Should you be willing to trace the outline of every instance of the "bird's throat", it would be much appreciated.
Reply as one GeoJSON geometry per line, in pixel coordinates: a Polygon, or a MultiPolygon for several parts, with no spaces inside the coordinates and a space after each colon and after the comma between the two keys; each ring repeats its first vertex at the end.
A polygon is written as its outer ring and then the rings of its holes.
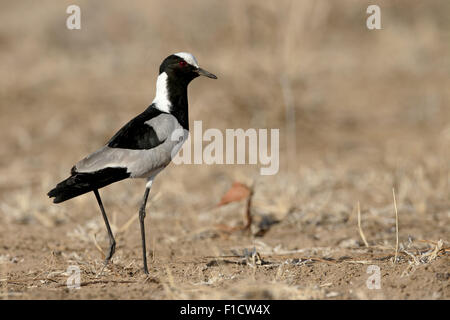
{"type": "Polygon", "coordinates": [[[158,109],[164,112],[174,115],[182,126],[188,131],[188,104],[187,87],[189,83],[178,79],[171,78],[163,71],[158,77],[156,87],[156,94],[152,104],[158,109]]]}

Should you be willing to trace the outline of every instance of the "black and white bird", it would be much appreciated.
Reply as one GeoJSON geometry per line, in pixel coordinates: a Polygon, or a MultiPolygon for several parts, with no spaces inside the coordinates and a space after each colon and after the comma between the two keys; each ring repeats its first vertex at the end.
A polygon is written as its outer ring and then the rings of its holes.
{"type": "Polygon", "coordinates": [[[187,88],[189,83],[198,76],[204,76],[217,80],[216,76],[199,67],[194,55],[184,52],[169,55],[160,66],[156,86],[156,95],[150,106],[144,111],[126,124],[102,147],[86,157],[73,166],[71,170],[71,176],[56,185],[48,194],[54,203],[59,203],[92,191],[95,195],[106,226],[110,242],[109,251],[105,261],[105,267],[114,254],[116,243],[107,218],[98,190],[110,184],[128,178],[142,178],[147,179],[146,187],[139,213],[142,243],[144,272],[148,274],[146,251],[144,220],[146,213],[145,207],[152,184],[157,174],[165,168],[187,138],[189,129],[187,88]]]}

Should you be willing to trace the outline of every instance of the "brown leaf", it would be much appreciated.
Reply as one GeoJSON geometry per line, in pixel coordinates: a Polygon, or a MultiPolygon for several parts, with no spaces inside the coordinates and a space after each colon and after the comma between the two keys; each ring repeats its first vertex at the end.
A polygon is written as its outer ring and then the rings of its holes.
{"type": "Polygon", "coordinates": [[[237,202],[250,196],[250,188],[243,184],[239,182],[234,182],[232,186],[225,194],[221,199],[217,206],[219,207],[232,202],[237,202]]]}

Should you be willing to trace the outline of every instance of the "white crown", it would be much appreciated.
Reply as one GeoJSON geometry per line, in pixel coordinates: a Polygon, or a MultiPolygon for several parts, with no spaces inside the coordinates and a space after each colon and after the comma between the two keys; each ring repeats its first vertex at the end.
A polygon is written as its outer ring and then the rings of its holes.
{"type": "Polygon", "coordinates": [[[188,63],[196,67],[198,67],[198,63],[196,59],[192,54],[185,52],[181,52],[179,53],[173,54],[183,59],[188,63]]]}

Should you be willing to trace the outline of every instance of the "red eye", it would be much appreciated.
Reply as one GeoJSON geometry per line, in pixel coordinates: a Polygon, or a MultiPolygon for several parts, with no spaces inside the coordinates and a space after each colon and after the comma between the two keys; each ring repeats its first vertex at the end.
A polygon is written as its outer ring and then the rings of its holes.
{"type": "Polygon", "coordinates": [[[185,67],[187,64],[187,62],[185,61],[180,61],[179,64],[181,67],[185,67]]]}

